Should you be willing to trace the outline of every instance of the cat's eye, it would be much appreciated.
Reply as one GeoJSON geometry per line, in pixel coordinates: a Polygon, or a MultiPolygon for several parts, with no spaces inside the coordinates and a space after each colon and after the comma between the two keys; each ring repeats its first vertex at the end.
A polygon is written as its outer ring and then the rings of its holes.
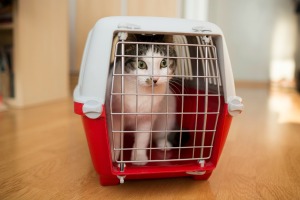
{"type": "Polygon", "coordinates": [[[164,58],[161,62],[160,64],[160,68],[166,68],[167,66],[167,59],[164,58]]]}
{"type": "Polygon", "coordinates": [[[143,61],[139,60],[138,63],[138,68],[141,69],[147,69],[147,64],[143,61]]]}

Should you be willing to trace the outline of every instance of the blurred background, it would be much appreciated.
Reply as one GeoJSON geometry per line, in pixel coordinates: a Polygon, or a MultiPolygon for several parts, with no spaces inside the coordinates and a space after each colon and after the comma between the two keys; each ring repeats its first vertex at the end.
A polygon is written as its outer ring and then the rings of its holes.
{"type": "Polygon", "coordinates": [[[209,21],[216,24],[223,30],[227,43],[237,87],[241,86],[254,87],[268,87],[287,88],[291,90],[300,90],[300,73],[298,13],[298,0],[228,0],[224,1],[220,0],[114,0],[107,1],[100,0],[0,0],[0,104],[1,109],[25,107],[70,97],[78,76],[83,51],[88,32],[99,18],[110,16],[120,15],[137,16],[155,16],[183,18],[209,21]]]}

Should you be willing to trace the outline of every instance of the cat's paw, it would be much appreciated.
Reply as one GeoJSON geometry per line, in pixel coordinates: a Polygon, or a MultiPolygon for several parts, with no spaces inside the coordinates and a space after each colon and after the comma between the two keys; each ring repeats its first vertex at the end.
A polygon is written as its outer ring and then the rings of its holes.
{"type": "Polygon", "coordinates": [[[157,140],[157,147],[162,151],[167,150],[167,151],[171,150],[172,146],[172,144],[168,141],[167,141],[164,139],[159,139],[161,140],[157,140]]]}
{"type": "Polygon", "coordinates": [[[131,157],[131,161],[137,161],[139,162],[134,162],[131,164],[136,165],[142,166],[147,164],[148,158],[146,154],[147,153],[141,153],[133,151],[132,152],[131,157]]]}

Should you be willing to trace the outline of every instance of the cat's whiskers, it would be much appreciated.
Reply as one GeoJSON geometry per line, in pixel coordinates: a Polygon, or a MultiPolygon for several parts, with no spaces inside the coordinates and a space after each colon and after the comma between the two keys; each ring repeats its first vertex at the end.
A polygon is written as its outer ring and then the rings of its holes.
{"type": "Polygon", "coordinates": [[[171,79],[170,81],[169,79],[169,84],[176,88],[177,89],[181,91],[182,87],[181,88],[182,82],[180,79],[171,79]]]}

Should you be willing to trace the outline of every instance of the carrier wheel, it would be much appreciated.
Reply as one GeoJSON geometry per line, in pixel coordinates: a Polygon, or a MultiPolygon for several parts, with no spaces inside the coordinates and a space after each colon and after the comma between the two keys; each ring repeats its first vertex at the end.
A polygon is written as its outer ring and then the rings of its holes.
{"type": "Polygon", "coordinates": [[[102,186],[105,186],[116,185],[120,184],[120,180],[115,176],[111,176],[99,175],[99,180],[102,186]]]}
{"type": "Polygon", "coordinates": [[[211,177],[212,171],[206,171],[206,173],[202,175],[196,175],[192,176],[194,180],[205,180],[209,179],[210,175],[211,177]]]}

